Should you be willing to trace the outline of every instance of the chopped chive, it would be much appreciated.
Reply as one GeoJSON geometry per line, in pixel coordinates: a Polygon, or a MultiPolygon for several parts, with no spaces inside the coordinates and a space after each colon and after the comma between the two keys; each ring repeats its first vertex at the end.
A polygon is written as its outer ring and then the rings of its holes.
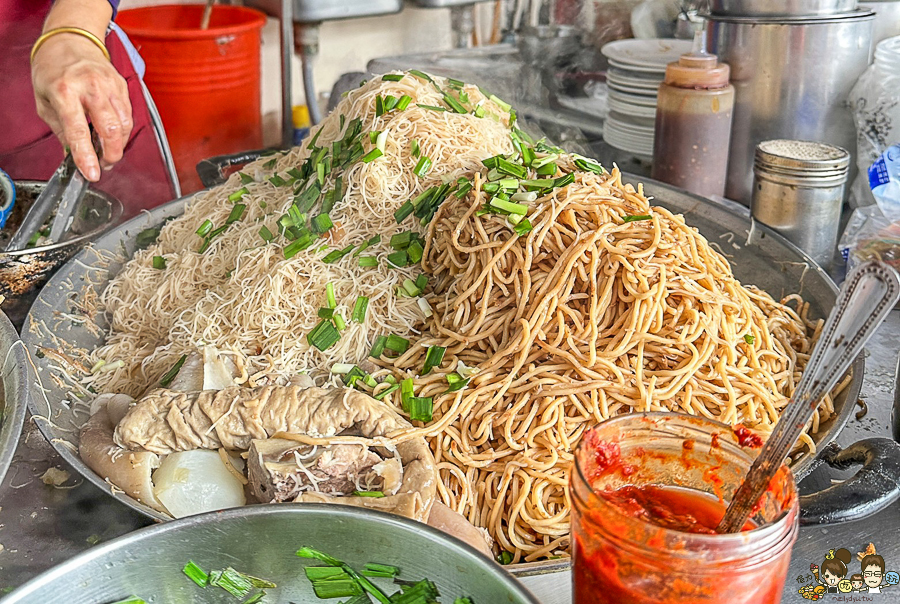
{"type": "Polygon", "coordinates": [[[413,69],[407,71],[408,73],[432,83],[434,82],[432,78],[427,74],[419,70],[413,69]]]}
{"type": "Polygon", "coordinates": [[[402,250],[390,254],[386,257],[389,264],[396,268],[404,267],[408,265],[408,256],[406,250],[402,250]]]}
{"type": "Polygon", "coordinates": [[[246,185],[247,184],[253,183],[255,182],[254,178],[242,172],[238,172],[239,178],[240,176],[241,183],[246,185]]]}
{"type": "Polygon", "coordinates": [[[418,420],[426,423],[432,421],[433,417],[433,399],[430,397],[411,397],[407,403],[410,420],[418,420]]]}
{"type": "Polygon", "coordinates": [[[432,163],[430,159],[426,156],[421,156],[418,161],[413,171],[415,175],[421,178],[430,170],[432,163]]]}
{"type": "Polygon", "coordinates": [[[332,566],[340,567],[344,564],[343,562],[312,548],[306,547],[302,547],[294,554],[299,557],[318,560],[332,566]]]}
{"type": "Polygon", "coordinates": [[[461,390],[467,386],[471,378],[464,378],[457,373],[453,373],[447,374],[446,378],[448,383],[448,388],[444,393],[452,393],[461,390]]]}
{"type": "Polygon", "coordinates": [[[415,282],[416,287],[418,288],[420,292],[424,292],[427,286],[428,282],[428,276],[422,272],[416,279],[415,282]]]}
{"type": "Polygon", "coordinates": [[[509,112],[512,106],[503,101],[496,96],[492,94],[489,96],[489,100],[495,103],[501,110],[505,112],[509,112]]]}
{"type": "MultiPolygon", "coordinates": [[[[353,494],[354,496],[363,497],[367,497],[380,498],[385,496],[382,491],[354,491],[353,494]]],[[[392,574],[387,574],[381,576],[395,576],[392,574]]],[[[365,574],[365,570],[362,572],[365,574]]]]}
{"type": "Polygon", "coordinates": [[[504,550],[503,552],[496,557],[497,561],[502,565],[508,565],[512,563],[513,559],[513,555],[508,551],[504,550]]]}
{"type": "Polygon", "coordinates": [[[523,236],[530,232],[533,228],[532,223],[526,218],[524,218],[514,225],[514,230],[519,237],[523,236]]]}
{"type": "Polygon", "coordinates": [[[446,349],[445,347],[435,346],[430,346],[427,351],[422,372],[421,375],[427,375],[435,367],[439,366],[443,359],[446,349]]]}
{"type": "Polygon", "coordinates": [[[338,331],[344,331],[346,328],[346,323],[342,316],[338,313],[334,313],[332,319],[338,331]]]}
{"type": "Polygon", "coordinates": [[[165,258],[161,256],[153,256],[152,261],[152,267],[155,269],[162,270],[166,268],[167,263],[165,258]]]}
{"type": "Polygon", "coordinates": [[[241,219],[246,208],[246,205],[238,203],[234,205],[226,221],[226,225],[230,224],[237,221],[241,219]]]}
{"type": "Polygon", "coordinates": [[[202,237],[208,235],[213,228],[213,223],[207,219],[201,225],[197,230],[196,234],[202,237]]]}
{"type": "Polygon", "coordinates": [[[283,252],[285,259],[289,259],[293,257],[301,251],[306,249],[311,246],[314,240],[311,234],[305,234],[294,241],[283,249],[283,252]]]}
{"type": "MultiPolygon", "coordinates": [[[[263,602],[263,598],[266,596],[266,592],[263,590],[245,600],[242,604],[260,604],[263,602]]],[[[459,604],[459,602],[455,602],[455,604],[459,604]]]]}
{"type": "Polygon", "coordinates": [[[379,233],[368,240],[363,242],[356,250],[353,254],[353,257],[357,257],[364,251],[370,247],[379,244],[382,238],[379,233]]]}
{"type": "Polygon", "coordinates": [[[519,184],[519,180],[515,178],[501,178],[497,183],[501,189],[512,190],[518,189],[519,184]]]}
{"type": "Polygon", "coordinates": [[[210,240],[216,237],[221,234],[227,230],[229,225],[227,224],[226,224],[214,230],[209,233],[208,238],[210,240]]]}
{"type": "Polygon", "coordinates": [[[376,95],[376,116],[382,116],[385,110],[384,105],[383,99],[381,95],[376,95]]]}
{"type": "Polygon", "coordinates": [[[630,216],[623,216],[622,218],[623,222],[627,223],[631,222],[640,221],[651,220],[653,216],[649,215],[634,215],[630,216]]]}
{"type": "Polygon", "coordinates": [[[328,308],[334,309],[337,305],[336,300],[334,284],[330,282],[326,284],[326,300],[328,308]]]}
{"type": "Polygon", "coordinates": [[[529,192],[519,192],[512,195],[510,199],[511,201],[520,202],[533,202],[537,200],[538,194],[534,190],[529,192]]]}
{"type": "Polygon", "coordinates": [[[274,238],[274,236],[270,230],[265,226],[264,226],[259,230],[259,234],[262,239],[267,242],[271,242],[274,238]]]}
{"type": "Polygon", "coordinates": [[[359,296],[356,301],[352,313],[351,320],[358,323],[364,323],[367,309],[369,301],[368,297],[364,296],[359,296]]]}
{"type": "Polygon", "coordinates": [[[478,118],[483,118],[485,114],[485,111],[483,106],[479,105],[473,110],[474,115],[478,118]]]}
{"type": "Polygon", "coordinates": [[[406,378],[401,381],[401,398],[403,409],[408,412],[408,403],[414,396],[414,382],[413,378],[406,378]]]}
{"type": "Polygon", "coordinates": [[[462,199],[472,188],[474,186],[472,182],[468,180],[464,180],[464,181],[458,184],[457,190],[455,194],[458,199],[462,199]]]}
{"type": "Polygon", "coordinates": [[[377,394],[372,397],[378,400],[382,400],[389,394],[399,389],[401,384],[393,384],[388,388],[377,394]]]}
{"type": "Polygon", "coordinates": [[[291,168],[286,171],[287,174],[291,176],[292,180],[296,181],[298,180],[302,180],[304,177],[301,171],[296,168],[291,168]]]}
{"type": "Polygon", "coordinates": [[[365,163],[369,163],[382,156],[383,156],[383,152],[376,147],[371,150],[362,157],[362,161],[365,163]]]}
{"type": "Polygon", "coordinates": [[[313,231],[319,234],[325,233],[334,227],[333,223],[330,217],[327,213],[323,213],[314,217],[311,222],[311,226],[313,231]]]}
{"type": "Polygon", "coordinates": [[[298,207],[299,211],[304,213],[310,210],[321,193],[321,187],[317,181],[312,183],[300,194],[294,198],[294,204],[298,207]]]}
{"type": "Polygon", "coordinates": [[[377,138],[381,133],[380,131],[374,130],[369,132],[369,139],[372,144],[375,144],[377,138]]]}
{"type": "Polygon", "coordinates": [[[386,336],[381,335],[377,337],[373,346],[369,353],[370,357],[378,358],[382,355],[388,340],[386,336]]]}
{"type": "Polygon", "coordinates": [[[383,81],[390,81],[397,82],[402,80],[405,74],[385,74],[382,78],[383,81]]]}
{"type": "Polygon", "coordinates": [[[419,295],[420,291],[419,289],[413,281],[409,279],[404,279],[401,288],[411,297],[419,295]]]}
{"type": "Polygon", "coordinates": [[[384,99],[383,104],[384,112],[388,112],[394,109],[396,105],[399,100],[398,98],[391,95],[387,95],[384,99]]]}
{"type": "Polygon", "coordinates": [[[317,312],[317,317],[324,319],[332,319],[334,315],[334,308],[319,308],[317,312]]]}
{"type": "Polygon", "coordinates": [[[604,174],[604,168],[600,165],[596,163],[581,158],[575,160],[575,165],[579,168],[584,171],[592,172],[598,174],[604,174]]]}
{"type": "Polygon", "coordinates": [[[552,176],[556,173],[557,169],[557,165],[554,161],[541,166],[536,169],[536,173],[541,176],[552,176]]]}
{"type": "Polygon", "coordinates": [[[401,354],[406,352],[409,347],[409,340],[392,334],[388,336],[385,346],[387,349],[401,354]]]}
{"type": "Polygon", "coordinates": [[[397,102],[395,109],[399,111],[403,111],[403,110],[407,109],[412,99],[409,95],[402,95],[397,102]]]}
{"type": "Polygon", "coordinates": [[[755,336],[751,334],[746,334],[744,337],[745,342],[750,345],[753,345],[755,341],[755,336]]]}
{"type": "Polygon", "coordinates": [[[553,187],[556,183],[556,179],[525,179],[520,182],[520,184],[529,190],[553,187]]]}
{"type": "Polygon", "coordinates": [[[335,344],[340,338],[340,334],[337,328],[328,320],[322,319],[307,335],[307,340],[308,344],[315,347],[321,351],[326,350],[335,344]]]}
{"type": "Polygon", "coordinates": [[[522,146],[521,153],[522,161],[524,165],[531,166],[533,163],[535,158],[535,154],[532,147],[526,146],[522,146]]]}
{"type": "Polygon", "coordinates": [[[283,185],[288,184],[286,180],[279,175],[276,174],[268,178],[268,181],[275,186],[278,187],[285,186],[283,185]]]}
{"type": "Polygon", "coordinates": [[[197,564],[190,560],[183,568],[183,573],[187,576],[199,586],[202,587],[206,587],[209,580],[208,574],[201,569],[197,564]]]}
{"type": "Polygon", "coordinates": [[[574,182],[575,177],[574,173],[570,173],[565,175],[554,180],[554,187],[560,188],[568,185],[574,182]]]}
{"type": "Polygon", "coordinates": [[[422,258],[424,250],[421,244],[417,241],[413,241],[409,246],[406,251],[408,256],[409,261],[413,263],[419,263],[422,258]]]}
{"type": "Polygon", "coordinates": [[[242,187],[233,193],[228,197],[229,201],[235,202],[241,199],[244,195],[250,193],[246,187],[242,187]]]}
{"type": "Polygon", "coordinates": [[[423,109],[440,112],[445,112],[449,110],[447,108],[423,104],[417,103],[417,106],[423,109]]]}
{"type": "Polygon", "coordinates": [[[347,580],[340,580],[316,581],[312,583],[313,590],[318,598],[323,599],[341,598],[343,597],[361,595],[362,589],[357,582],[353,581],[349,576],[347,580]]]}
{"type": "Polygon", "coordinates": [[[391,237],[390,242],[391,247],[395,250],[402,250],[407,249],[411,242],[416,241],[418,237],[417,233],[413,231],[405,231],[405,232],[396,234],[391,237]]]}
{"type": "Polygon", "coordinates": [[[468,112],[463,105],[456,99],[449,94],[445,93],[443,97],[444,102],[448,104],[454,112],[460,114],[464,114],[468,112]]]}
{"type": "Polygon", "coordinates": [[[339,578],[345,578],[349,580],[349,576],[342,568],[334,566],[327,566],[323,567],[319,566],[308,566],[304,568],[306,576],[310,581],[315,581],[339,578]]]}
{"type": "Polygon", "coordinates": [[[378,261],[377,257],[373,256],[360,256],[358,260],[358,266],[362,268],[370,268],[378,266],[378,261]]]}
{"type": "Polygon", "coordinates": [[[180,370],[184,364],[187,357],[186,355],[182,355],[169,371],[164,374],[160,380],[160,386],[165,387],[171,384],[171,383],[178,374],[180,370]]]}
{"type": "Polygon", "coordinates": [[[364,567],[364,573],[367,571],[374,572],[378,572],[387,573],[391,576],[395,576],[400,574],[400,569],[396,566],[373,563],[367,563],[364,567]]]}
{"type": "Polygon", "coordinates": [[[351,252],[352,252],[355,246],[352,244],[340,250],[334,250],[321,259],[325,264],[330,264],[336,262],[351,252]]]}
{"type": "Polygon", "coordinates": [[[262,167],[267,170],[274,168],[277,162],[277,158],[272,158],[264,163],[262,167]]]}
{"type": "Polygon", "coordinates": [[[463,81],[451,78],[448,78],[447,81],[450,86],[457,89],[462,88],[465,84],[463,81]]]}
{"type": "Polygon", "coordinates": [[[525,215],[527,213],[528,207],[522,204],[503,200],[497,197],[493,197],[489,202],[491,206],[497,209],[502,210],[511,214],[525,215]]]}
{"type": "Polygon", "coordinates": [[[499,158],[497,162],[497,168],[501,173],[516,177],[520,179],[524,178],[527,174],[526,168],[522,166],[509,161],[503,158],[499,158]]]}

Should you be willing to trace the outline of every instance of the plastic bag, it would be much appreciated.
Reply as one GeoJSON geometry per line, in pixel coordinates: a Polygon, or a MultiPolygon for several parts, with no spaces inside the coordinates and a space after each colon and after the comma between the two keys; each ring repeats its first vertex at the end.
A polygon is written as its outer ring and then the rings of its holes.
{"type": "Polygon", "coordinates": [[[840,253],[847,263],[849,270],[861,262],[868,260],[880,260],[887,263],[900,272],[900,220],[891,220],[883,214],[878,206],[874,205],[855,209],[845,229],[838,246],[840,253]]]}
{"type": "Polygon", "coordinates": [[[900,145],[892,145],[868,168],[868,176],[869,184],[878,206],[886,217],[892,220],[900,220],[900,145]]]}

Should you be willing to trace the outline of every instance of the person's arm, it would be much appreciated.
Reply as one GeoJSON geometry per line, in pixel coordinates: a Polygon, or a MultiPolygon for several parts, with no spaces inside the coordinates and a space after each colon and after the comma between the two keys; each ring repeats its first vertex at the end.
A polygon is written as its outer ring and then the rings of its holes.
{"type": "MultiPolygon", "coordinates": [[[[88,117],[100,137],[104,167],[110,166],[120,159],[132,129],[132,111],[126,83],[98,47],[86,37],[72,33],[60,33],[47,39],[35,53],[32,63],[32,75],[38,115],[48,124],[64,146],[69,146],[76,164],[88,180],[97,181],[100,177],[100,165],[91,143],[88,125],[88,117]]],[[[44,25],[43,32],[62,27],[76,27],[89,31],[103,41],[113,12],[113,4],[108,0],[56,0],[44,25]]]]}

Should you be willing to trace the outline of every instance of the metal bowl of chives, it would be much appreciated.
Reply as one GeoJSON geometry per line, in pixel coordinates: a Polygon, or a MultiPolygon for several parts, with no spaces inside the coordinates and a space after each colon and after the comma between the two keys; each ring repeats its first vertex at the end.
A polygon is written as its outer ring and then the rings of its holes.
{"type": "Polygon", "coordinates": [[[113,604],[133,597],[148,603],[201,602],[209,604],[241,603],[267,592],[261,601],[270,604],[328,602],[384,602],[373,595],[367,600],[349,594],[336,599],[319,599],[306,567],[327,567],[327,563],[295,554],[302,548],[312,548],[346,564],[389,597],[400,590],[400,581],[413,584],[428,578],[437,587],[441,604],[540,604],[525,588],[499,565],[469,546],[430,527],[402,517],[355,507],[325,504],[273,504],[232,509],[187,518],[142,529],[92,549],[40,575],[3,599],[3,604],[42,604],[65,601],[69,604],[113,604]],[[238,597],[219,586],[214,572],[228,569],[276,584],[268,588],[260,583],[238,597]],[[366,564],[397,567],[397,577],[367,576],[366,564]],[[188,561],[196,565],[186,571],[203,580],[196,568],[214,578],[215,584],[200,588],[185,572],[188,561]]]}

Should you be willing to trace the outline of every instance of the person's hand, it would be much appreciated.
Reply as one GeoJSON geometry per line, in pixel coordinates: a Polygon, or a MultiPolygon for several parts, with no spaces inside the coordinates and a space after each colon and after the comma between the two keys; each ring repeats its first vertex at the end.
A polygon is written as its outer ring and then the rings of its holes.
{"type": "Polygon", "coordinates": [[[120,160],[133,127],[132,111],[126,82],[106,58],[99,48],[90,41],[76,34],[62,33],[47,39],[35,54],[32,64],[32,77],[38,115],[49,125],[64,147],[68,146],[80,171],[90,181],[99,181],[101,164],[105,169],[120,160]],[[101,142],[102,160],[98,160],[91,141],[88,118],[92,124],[101,142]]]}

